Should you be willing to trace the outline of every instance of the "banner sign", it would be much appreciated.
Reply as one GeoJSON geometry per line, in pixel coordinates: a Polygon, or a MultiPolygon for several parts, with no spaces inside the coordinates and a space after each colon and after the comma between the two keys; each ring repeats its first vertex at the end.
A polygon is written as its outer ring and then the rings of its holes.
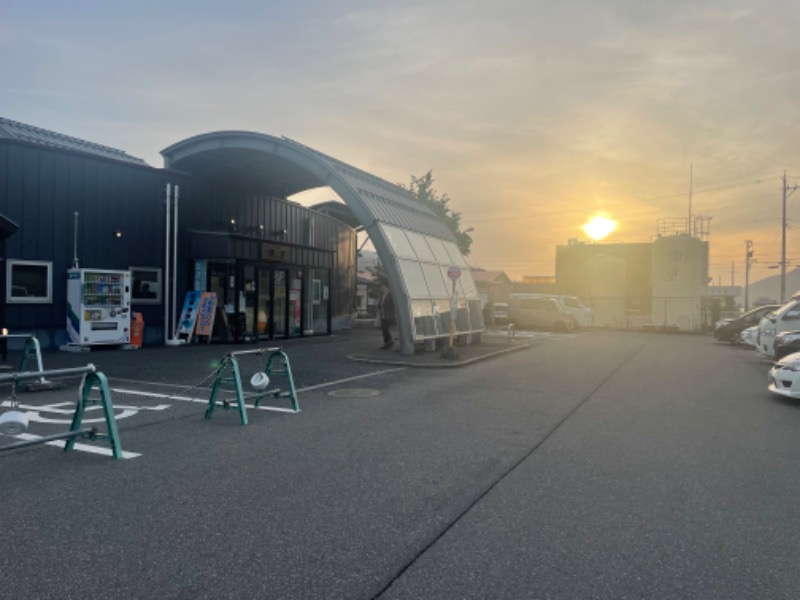
{"type": "Polygon", "coordinates": [[[197,310],[197,314],[196,335],[201,336],[206,336],[210,337],[212,333],[214,324],[217,302],[217,298],[215,292],[203,292],[200,298],[197,310]]]}
{"type": "Polygon", "coordinates": [[[194,330],[197,317],[197,309],[203,292],[193,291],[189,291],[186,295],[180,319],[178,325],[176,336],[183,335],[191,336],[194,330]]]}

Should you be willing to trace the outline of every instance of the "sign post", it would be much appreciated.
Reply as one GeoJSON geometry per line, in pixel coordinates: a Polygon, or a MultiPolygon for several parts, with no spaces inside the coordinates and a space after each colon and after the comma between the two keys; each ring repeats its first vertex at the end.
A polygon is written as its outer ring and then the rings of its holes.
{"type": "Polygon", "coordinates": [[[443,358],[447,358],[454,359],[458,358],[458,351],[454,345],[455,327],[458,306],[456,284],[461,275],[461,269],[454,265],[448,268],[447,276],[452,280],[452,291],[450,301],[450,325],[449,342],[447,347],[443,349],[441,354],[443,358]]]}

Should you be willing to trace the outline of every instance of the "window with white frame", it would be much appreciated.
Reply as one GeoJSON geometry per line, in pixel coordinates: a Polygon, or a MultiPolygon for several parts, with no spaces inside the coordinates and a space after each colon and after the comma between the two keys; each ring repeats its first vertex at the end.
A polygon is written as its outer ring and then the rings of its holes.
{"type": "Polygon", "coordinates": [[[131,299],[132,303],[137,304],[160,304],[162,300],[162,269],[149,267],[136,267],[132,266],[128,268],[131,273],[131,282],[132,286],[131,299]]]}
{"type": "Polygon", "coordinates": [[[6,279],[7,289],[6,302],[10,304],[19,303],[52,303],[52,262],[46,261],[33,261],[9,259],[5,262],[7,266],[6,279]]]}

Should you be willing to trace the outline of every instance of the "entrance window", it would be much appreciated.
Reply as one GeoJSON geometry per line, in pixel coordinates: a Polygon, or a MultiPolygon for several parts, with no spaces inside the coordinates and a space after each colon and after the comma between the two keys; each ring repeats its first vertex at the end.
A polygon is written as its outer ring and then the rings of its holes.
{"type": "Polygon", "coordinates": [[[244,301],[243,309],[245,313],[245,328],[247,333],[251,333],[255,332],[256,319],[257,297],[255,269],[254,265],[245,265],[243,271],[244,301]]]}
{"type": "Polygon", "coordinates": [[[289,295],[289,333],[290,337],[302,335],[303,331],[302,324],[302,292],[303,270],[293,269],[288,272],[291,274],[291,285],[289,295]]]}
{"type": "Polygon", "coordinates": [[[329,299],[330,297],[328,269],[308,269],[305,306],[305,335],[328,334],[329,299]]]}
{"type": "Polygon", "coordinates": [[[270,270],[266,268],[258,268],[258,291],[257,314],[257,331],[260,338],[265,339],[269,337],[269,322],[271,310],[270,275],[270,270]]]}
{"type": "Polygon", "coordinates": [[[286,282],[287,276],[287,271],[283,269],[277,269],[273,271],[274,277],[273,312],[273,337],[277,338],[286,336],[286,324],[287,286],[286,282]]]}

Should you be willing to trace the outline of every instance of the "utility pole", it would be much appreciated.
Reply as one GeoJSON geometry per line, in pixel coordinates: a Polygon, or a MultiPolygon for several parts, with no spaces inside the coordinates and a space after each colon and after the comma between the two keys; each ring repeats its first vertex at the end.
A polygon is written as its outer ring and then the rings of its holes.
{"type": "Polygon", "coordinates": [[[788,189],[786,174],[784,170],[782,181],[782,236],[781,271],[780,302],[781,304],[785,303],[786,273],[787,260],[786,259],[786,240],[787,220],[786,215],[787,197],[797,189],[797,183],[790,189],[788,189]]]}
{"type": "Polygon", "coordinates": [[[690,162],[689,192],[688,197],[688,210],[687,231],[690,236],[693,235],[693,224],[692,207],[693,185],[693,166],[690,162]]]}
{"type": "Polygon", "coordinates": [[[749,276],[751,261],[753,254],[752,248],[753,244],[752,240],[745,240],[746,251],[745,262],[745,278],[744,301],[744,309],[746,313],[749,309],[749,276]]]}

